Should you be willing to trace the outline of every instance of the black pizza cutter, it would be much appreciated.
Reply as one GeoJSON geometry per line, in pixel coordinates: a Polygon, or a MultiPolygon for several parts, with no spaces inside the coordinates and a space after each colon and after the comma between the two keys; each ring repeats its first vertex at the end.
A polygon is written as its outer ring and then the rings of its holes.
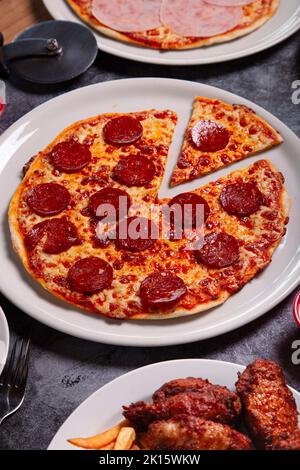
{"type": "Polygon", "coordinates": [[[86,27],[77,23],[66,21],[56,21],[52,20],[39,23],[27,29],[22,33],[11,43],[4,45],[4,38],[0,32],[0,78],[8,78],[11,71],[23,79],[32,82],[42,84],[54,84],[70,80],[84,73],[93,63],[97,55],[98,49],[97,43],[94,34],[86,27]]]}

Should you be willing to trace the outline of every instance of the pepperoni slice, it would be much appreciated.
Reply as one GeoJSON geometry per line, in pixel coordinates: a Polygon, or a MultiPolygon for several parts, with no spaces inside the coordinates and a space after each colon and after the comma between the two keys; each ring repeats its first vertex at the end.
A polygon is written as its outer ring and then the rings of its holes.
{"type": "Polygon", "coordinates": [[[66,141],[58,143],[52,150],[50,153],[50,160],[53,166],[58,170],[62,172],[69,173],[74,173],[79,171],[89,164],[91,159],[91,153],[88,145],[79,143],[79,142],[73,139],[71,139],[66,141]]]}
{"type": "MultiPolygon", "coordinates": [[[[204,223],[210,215],[210,209],[208,204],[205,199],[198,195],[193,193],[184,193],[176,196],[167,204],[171,207],[175,205],[180,206],[181,210],[182,222],[184,222],[184,219],[187,218],[191,221],[192,228],[197,228],[197,209],[199,208],[203,210],[204,223]]],[[[171,219],[170,221],[171,225],[176,225],[176,214],[171,214],[171,219]]]]}
{"type": "Polygon", "coordinates": [[[26,199],[29,206],[32,210],[34,212],[42,217],[52,216],[56,215],[60,213],[67,208],[70,202],[71,198],[69,191],[64,187],[56,183],[45,183],[37,186],[32,190],[28,194],[26,199]]]}
{"type": "Polygon", "coordinates": [[[224,233],[212,233],[205,236],[204,239],[204,243],[202,247],[199,251],[195,251],[195,257],[198,263],[202,263],[206,265],[211,268],[220,269],[224,268],[233,264],[238,261],[239,257],[239,244],[237,240],[232,236],[228,234],[224,233]]]}
{"type": "Polygon", "coordinates": [[[153,179],[156,171],[155,166],[151,160],[146,157],[141,155],[137,156],[133,155],[129,155],[120,159],[119,163],[117,165],[114,170],[114,175],[117,180],[121,183],[129,187],[136,186],[140,187],[150,183],[153,179]]]}
{"type": "Polygon", "coordinates": [[[47,220],[35,225],[26,236],[25,241],[26,246],[31,252],[43,239],[43,251],[48,254],[59,254],[68,250],[73,246],[81,244],[75,225],[69,221],[66,217],[59,219],[56,218],[47,220]]]}
{"type": "Polygon", "coordinates": [[[157,228],[155,224],[150,220],[146,218],[142,217],[138,217],[134,216],[124,220],[120,222],[118,229],[117,235],[117,239],[116,243],[119,248],[133,252],[140,252],[145,250],[151,247],[157,237],[157,228]]]}
{"type": "Polygon", "coordinates": [[[206,152],[216,152],[225,148],[228,144],[230,140],[230,134],[227,129],[223,126],[213,121],[209,120],[199,120],[193,127],[190,134],[193,145],[199,150],[206,152]]]}
{"type": "Polygon", "coordinates": [[[248,216],[258,211],[264,200],[262,195],[257,186],[255,182],[250,181],[248,182],[240,182],[228,185],[222,192],[220,196],[220,202],[222,206],[229,214],[241,216],[248,216]]]}
{"type": "Polygon", "coordinates": [[[135,118],[131,116],[121,116],[112,119],[106,123],[103,129],[103,135],[106,142],[111,145],[126,145],[131,144],[135,142],[141,138],[143,134],[143,127],[139,121],[135,118]]]}
{"type": "Polygon", "coordinates": [[[100,220],[107,216],[105,215],[101,216],[97,216],[97,210],[102,206],[100,205],[108,204],[112,205],[115,209],[117,218],[121,217],[122,218],[126,216],[129,208],[131,204],[131,199],[127,192],[120,189],[111,187],[106,187],[92,195],[89,201],[89,209],[93,217],[96,217],[100,220]]]}
{"type": "Polygon", "coordinates": [[[169,272],[155,272],[146,278],[142,283],[140,289],[140,295],[142,303],[145,309],[150,310],[167,310],[175,306],[179,301],[187,292],[187,288],[183,280],[177,276],[169,272]]]}
{"type": "Polygon", "coordinates": [[[69,270],[67,278],[73,290],[83,294],[94,294],[110,287],[113,279],[113,269],[107,262],[100,258],[96,257],[87,257],[76,262],[69,270]]]}

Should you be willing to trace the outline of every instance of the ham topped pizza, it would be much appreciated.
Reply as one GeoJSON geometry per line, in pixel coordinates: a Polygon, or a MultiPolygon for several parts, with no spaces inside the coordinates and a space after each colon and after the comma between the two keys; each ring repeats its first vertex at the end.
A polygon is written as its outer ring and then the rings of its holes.
{"type": "Polygon", "coordinates": [[[45,288],[59,298],[77,307],[115,319],[166,319],[194,314],[221,304],[230,296],[239,290],[270,263],[274,251],[284,235],[289,211],[289,199],[284,187],[283,177],[270,161],[262,160],[196,190],[179,194],[172,199],[159,200],[158,196],[177,119],[176,114],[169,110],[152,110],[126,114],[105,114],[76,123],[63,131],[46,149],[42,151],[26,165],[24,178],[13,198],[8,212],[13,245],[28,272],[45,288]]]}
{"type": "Polygon", "coordinates": [[[129,43],[157,49],[186,49],[226,42],[250,33],[260,27],[276,13],[280,0],[150,0],[66,0],[72,9],[86,22],[102,33],[113,38],[129,43]]]}

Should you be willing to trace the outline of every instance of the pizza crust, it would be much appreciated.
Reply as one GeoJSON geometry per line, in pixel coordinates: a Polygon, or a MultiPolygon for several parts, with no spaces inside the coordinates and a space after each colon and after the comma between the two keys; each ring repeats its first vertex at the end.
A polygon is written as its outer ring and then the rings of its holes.
{"type": "Polygon", "coordinates": [[[241,25],[233,30],[220,35],[207,38],[184,38],[173,33],[167,28],[162,26],[156,30],[157,34],[155,38],[146,32],[139,34],[124,34],[103,25],[93,17],[90,11],[90,5],[92,0],[84,1],[81,7],[76,0],[66,0],[69,5],[81,19],[102,34],[109,37],[129,44],[140,45],[140,46],[167,50],[190,49],[213,45],[228,42],[251,33],[267,22],[276,12],[280,4],[280,0],[255,0],[257,5],[254,8],[261,8],[262,12],[260,16],[253,15],[253,8],[252,4],[243,7],[245,14],[241,25]],[[251,12],[254,19],[251,21],[251,12]],[[250,16],[250,25],[249,22],[249,14],[250,16]]]}

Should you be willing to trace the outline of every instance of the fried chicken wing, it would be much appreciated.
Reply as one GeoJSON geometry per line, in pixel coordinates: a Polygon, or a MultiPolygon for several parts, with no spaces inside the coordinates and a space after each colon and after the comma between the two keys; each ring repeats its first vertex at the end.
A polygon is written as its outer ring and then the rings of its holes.
{"type": "Polygon", "coordinates": [[[252,448],[250,439],[226,425],[205,420],[192,416],[185,416],[183,417],[175,418],[164,421],[157,421],[151,424],[147,432],[140,437],[140,441],[145,449],[154,450],[248,450],[252,448]]]}
{"type": "Polygon", "coordinates": [[[211,385],[208,380],[203,379],[199,378],[188,377],[188,378],[175,379],[166,383],[155,392],[152,397],[154,402],[160,401],[165,399],[171,396],[187,392],[195,392],[200,391],[207,388],[211,385]]]}
{"type": "Polygon", "coordinates": [[[279,440],[276,445],[276,450],[300,450],[300,431],[296,431],[292,436],[285,440],[283,439],[279,440]]]}
{"type": "Polygon", "coordinates": [[[230,424],[236,421],[241,412],[241,404],[237,395],[226,388],[221,386],[213,385],[206,380],[189,378],[190,379],[179,379],[166,384],[153,395],[153,403],[139,402],[131,404],[129,407],[124,407],[124,416],[139,430],[146,430],[151,422],[159,420],[165,420],[182,415],[190,415],[226,424],[230,424]]]}
{"type": "Polygon", "coordinates": [[[284,376],[281,368],[276,363],[262,359],[258,359],[247,367],[243,373],[239,375],[239,379],[236,385],[237,392],[242,400],[244,407],[246,420],[253,439],[258,448],[268,450],[300,449],[300,432],[298,426],[298,416],[296,404],[292,393],[286,385],[284,376]]]}

